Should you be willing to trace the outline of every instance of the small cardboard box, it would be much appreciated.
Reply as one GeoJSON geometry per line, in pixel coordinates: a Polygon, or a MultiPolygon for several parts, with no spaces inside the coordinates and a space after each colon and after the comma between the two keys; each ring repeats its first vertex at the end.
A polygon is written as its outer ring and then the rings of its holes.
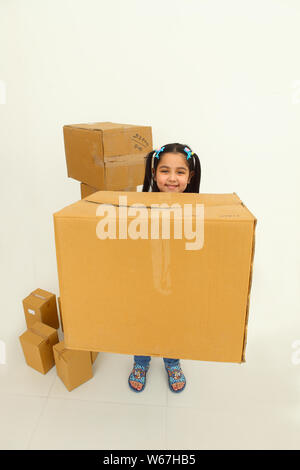
{"type": "Polygon", "coordinates": [[[29,327],[26,332],[22,334],[19,338],[27,364],[31,367],[45,375],[55,364],[53,352],[53,346],[59,341],[57,331],[53,328],[38,321],[36,321],[33,326],[29,327]]]}
{"type": "Polygon", "coordinates": [[[89,351],[80,351],[67,349],[63,340],[57,344],[53,347],[54,356],[57,372],[57,374],[63,382],[68,390],[71,391],[75,388],[84,383],[93,377],[91,354],[89,351]]]}
{"type": "Polygon", "coordinates": [[[152,130],[150,126],[140,126],[107,122],[65,125],[63,129],[68,176],[87,184],[92,187],[103,190],[123,190],[127,188],[133,188],[143,183],[145,167],[145,157],[152,149],[152,130]]]}
{"type": "MultiPolygon", "coordinates": [[[[81,183],[80,187],[81,189],[81,199],[83,199],[96,192],[100,190],[99,189],[92,187],[84,183],[81,183]]],[[[137,191],[137,187],[135,186],[131,188],[129,187],[119,189],[121,190],[128,191],[128,192],[133,191],[137,191]]]]}
{"type": "Polygon", "coordinates": [[[23,300],[23,305],[27,327],[32,326],[37,320],[56,329],[59,328],[59,324],[56,301],[56,296],[52,293],[45,290],[40,289],[36,289],[23,300]]]}
{"type": "Polygon", "coordinates": [[[64,312],[64,339],[67,347],[74,349],[208,361],[240,363],[245,361],[245,352],[254,249],[256,219],[236,194],[142,193],[99,191],[85,199],[74,203],[54,214],[55,237],[59,283],[64,312]],[[169,234],[163,230],[166,216],[169,216],[169,234]],[[156,221],[160,222],[159,234],[154,231],[156,221]],[[182,237],[177,237],[178,223],[182,230],[182,237]],[[203,212],[202,219],[197,216],[199,207],[203,212]],[[192,237],[203,238],[201,245],[192,237]],[[174,206],[184,217],[176,216],[174,206]]]}

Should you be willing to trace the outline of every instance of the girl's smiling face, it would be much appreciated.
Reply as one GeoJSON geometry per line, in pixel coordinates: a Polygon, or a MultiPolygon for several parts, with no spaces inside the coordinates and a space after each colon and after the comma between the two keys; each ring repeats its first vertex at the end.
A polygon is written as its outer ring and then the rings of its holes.
{"type": "Polygon", "coordinates": [[[161,157],[157,166],[156,171],[156,175],[154,175],[154,178],[158,187],[161,192],[183,192],[186,188],[192,177],[194,172],[190,173],[186,158],[184,155],[177,153],[164,153],[161,157]]]}

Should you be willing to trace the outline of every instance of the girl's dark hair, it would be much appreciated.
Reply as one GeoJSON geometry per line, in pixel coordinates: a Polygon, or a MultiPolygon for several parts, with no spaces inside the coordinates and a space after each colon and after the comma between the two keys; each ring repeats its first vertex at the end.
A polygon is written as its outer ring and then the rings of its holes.
{"type": "MultiPolygon", "coordinates": [[[[188,166],[190,172],[194,170],[194,174],[192,177],[190,182],[184,191],[184,193],[199,193],[200,188],[201,172],[201,166],[199,158],[197,154],[193,153],[193,155],[187,161],[188,166]]],[[[156,183],[152,176],[152,164],[153,154],[157,151],[153,150],[147,154],[146,159],[145,174],[142,192],[148,192],[151,187],[152,192],[159,192],[159,189],[156,183]]],[[[186,157],[187,157],[187,152],[183,149],[187,147],[189,151],[191,147],[178,143],[173,143],[164,146],[164,150],[159,153],[159,158],[154,157],[153,167],[156,174],[157,166],[160,160],[162,155],[166,153],[179,153],[186,157]]]]}

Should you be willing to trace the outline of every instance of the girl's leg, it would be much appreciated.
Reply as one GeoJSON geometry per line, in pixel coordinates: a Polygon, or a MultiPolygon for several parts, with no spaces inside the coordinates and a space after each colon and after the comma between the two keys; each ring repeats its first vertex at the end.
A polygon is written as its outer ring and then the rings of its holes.
{"type": "Polygon", "coordinates": [[[168,374],[168,376],[169,386],[172,391],[177,393],[181,391],[185,388],[186,384],[186,380],[181,368],[179,359],[162,358],[164,359],[164,361],[165,367],[168,374]]]}
{"type": "Polygon", "coordinates": [[[142,365],[145,367],[149,365],[151,358],[150,356],[141,356],[135,355],[134,358],[134,360],[137,364],[142,365]]]}
{"type": "Polygon", "coordinates": [[[163,358],[165,365],[168,366],[166,365],[171,366],[178,365],[179,363],[179,359],[173,359],[167,358],[163,358]]]}
{"type": "Polygon", "coordinates": [[[128,380],[129,384],[129,385],[133,390],[138,392],[142,391],[145,387],[146,383],[146,374],[149,368],[149,365],[151,358],[150,356],[139,356],[135,355],[134,358],[134,365],[131,373],[128,380]]]}

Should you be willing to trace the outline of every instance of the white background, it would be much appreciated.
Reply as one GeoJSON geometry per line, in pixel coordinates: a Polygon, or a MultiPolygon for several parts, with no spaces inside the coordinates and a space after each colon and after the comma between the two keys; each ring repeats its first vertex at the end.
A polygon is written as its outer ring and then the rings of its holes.
{"type": "MultiPolygon", "coordinates": [[[[255,393],[240,401],[250,414],[263,396],[273,413],[281,409],[288,426],[300,427],[300,366],[297,362],[293,342],[300,339],[299,301],[300,271],[299,175],[300,75],[299,47],[300,33],[300,2],[296,0],[154,0],[150,2],[142,0],[84,0],[0,0],[0,144],[1,166],[1,264],[0,339],[6,344],[6,365],[0,364],[0,390],[18,394],[24,385],[13,374],[19,364],[24,362],[17,337],[25,330],[22,299],[39,286],[58,295],[58,287],[52,213],[80,198],[79,182],[67,178],[62,131],[63,124],[108,121],[152,126],[154,147],[175,141],[187,144],[199,155],[202,167],[201,193],[236,192],[257,219],[256,244],[248,330],[247,363],[239,368],[244,371],[234,375],[233,390],[242,379],[255,393]],[[291,407],[287,418],[285,407],[288,403],[291,407]]],[[[206,364],[220,378],[220,395],[230,367],[206,364]]],[[[3,447],[26,446],[35,440],[33,430],[25,443],[12,440],[2,442],[3,447]]],[[[294,441],[268,441],[260,440],[262,446],[292,446],[294,441]]],[[[201,440],[194,442],[194,447],[219,445],[213,438],[204,445],[201,440]]],[[[246,443],[256,445],[255,432],[249,431],[246,443]]],[[[162,445],[176,445],[166,439],[162,445]]],[[[24,368],[23,381],[29,380],[24,368]]],[[[42,397],[49,397],[48,387],[42,397]]],[[[233,405],[231,418],[236,417],[233,405]]],[[[35,380],[49,380],[46,376],[35,380]]],[[[221,427],[216,417],[215,426],[221,427]]]]}

